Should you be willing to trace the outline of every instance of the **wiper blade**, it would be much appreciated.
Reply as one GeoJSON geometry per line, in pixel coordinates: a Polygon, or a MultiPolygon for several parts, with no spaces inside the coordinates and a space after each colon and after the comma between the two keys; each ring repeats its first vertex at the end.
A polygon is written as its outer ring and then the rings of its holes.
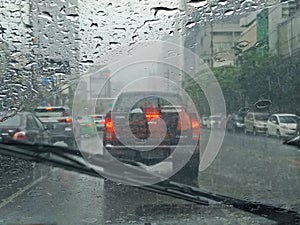
{"type": "MultiPolygon", "coordinates": [[[[65,147],[49,145],[37,144],[34,145],[21,142],[11,142],[7,143],[0,143],[0,154],[4,154],[7,155],[50,165],[73,171],[99,178],[108,179],[103,176],[87,163],[85,161],[80,151],[70,149],[65,147]]],[[[126,172],[126,176],[104,172],[100,172],[112,178],[116,181],[131,183],[137,185],[137,188],[181,199],[189,201],[193,200],[196,204],[208,205],[208,201],[203,199],[199,196],[191,196],[187,193],[181,193],[178,191],[174,191],[159,185],[143,186],[138,186],[143,184],[138,178],[139,175],[144,177],[149,176],[150,172],[131,166],[132,175],[126,172]]],[[[104,168],[111,166],[111,161],[101,155],[93,155],[93,161],[104,168]]],[[[156,176],[163,180],[163,178],[151,173],[152,176],[156,176]]]]}
{"type": "MultiPolygon", "coordinates": [[[[209,205],[209,200],[236,208],[277,222],[280,224],[296,224],[300,223],[300,214],[297,212],[278,207],[268,205],[257,202],[253,202],[234,198],[214,193],[202,191],[197,188],[169,180],[170,179],[165,180],[161,177],[162,182],[150,185],[145,185],[139,180],[137,175],[145,177],[151,175],[157,178],[158,176],[135,166],[131,166],[132,175],[129,173],[123,176],[119,174],[111,174],[104,172],[100,172],[117,181],[128,183],[129,182],[137,185],[136,188],[173,197],[202,205],[209,205]]],[[[66,147],[38,144],[33,145],[22,142],[13,141],[8,143],[0,143],[0,154],[3,154],[50,165],[77,172],[95,177],[106,179],[106,178],[96,171],[91,165],[87,163],[82,156],[82,151],[70,149],[66,147]]],[[[102,155],[93,155],[92,161],[95,165],[103,167],[103,168],[111,166],[111,161],[102,155]]],[[[128,162],[130,163],[134,165],[134,162],[128,162]]]]}
{"type": "Polygon", "coordinates": [[[166,181],[159,184],[165,187],[173,190],[177,190],[182,191],[190,195],[196,196],[200,196],[213,201],[226,205],[260,216],[276,222],[281,225],[298,224],[300,223],[300,215],[298,212],[278,207],[269,205],[263,204],[259,202],[253,202],[245,200],[235,198],[219,194],[207,192],[202,191],[197,188],[190,187],[186,185],[170,181],[166,181]]]}

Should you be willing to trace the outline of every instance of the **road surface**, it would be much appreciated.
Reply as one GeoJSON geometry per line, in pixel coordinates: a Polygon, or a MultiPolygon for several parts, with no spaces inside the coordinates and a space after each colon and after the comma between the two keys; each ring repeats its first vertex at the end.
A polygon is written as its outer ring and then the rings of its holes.
{"type": "MultiPolygon", "coordinates": [[[[246,224],[270,224],[270,221],[260,221],[257,217],[253,218],[248,214],[217,206],[212,207],[190,205],[186,202],[120,185],[83,175],[54,168],[49,169],[42,166],[35,166],[35,169],[29,168],[19,171],[1,174],[1,183],[0,224],[26,224],[30,223],[57,224],[145,224],[155,224],[153,216],[162,214],[165,220],[167,213],[169,222],[174,220],[174,224],[178,221],[174,215],[179,214],[175,210],[194,212],[193,216],[181,216],[182,224],[192,224],[192,219],[197,220],[204,217],[208,224],[211,219],[220,219],[219,224],[224,224],[223,220],[233,213],[237,225],[246,221],[246,224]],[[169,212],[171,207],[173,214],[169,212]],[[20,183],[19,180],[25,181],[20,183]]],[[[212,165],[198,176],[200,189],[240,198],[293,209],[300,212],[300,152],[292,147],[282,145],[280,140],[266,137],[227,133],[219,153],[212,165]]],[[[201,139],[202,150],[204,149],[209,135],[208,130],[202,130],[201,139]]],[[[90,138],[83,141],[83,147],[95,147],[96,138],[90,138]]]]}

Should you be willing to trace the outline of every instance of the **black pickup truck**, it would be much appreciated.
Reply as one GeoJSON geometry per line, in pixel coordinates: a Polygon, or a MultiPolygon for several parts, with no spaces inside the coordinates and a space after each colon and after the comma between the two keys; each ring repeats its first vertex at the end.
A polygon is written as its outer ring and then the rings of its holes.
{"type": "Polygon", "coordinates": [[[119,95],[111,111],[106,115],[103,139],[103,145],[106,150],[105,152],[111,155],[120,161],[125,162],[138,162],[148,166],[154,165],[164,160],[171,160],[173,170],[179,162],[172,159],[172,154],[175,149],[184,157],[191,156],[185,166],[175,173],[173,178],[195,184],[197,184],[199,163],[200,159],[199,143],[200,135],[200,125],[197,118],[197,114],[188,112],[184,106],[182,96],[176,93],[166,92],[125,92],[119,95]]]}

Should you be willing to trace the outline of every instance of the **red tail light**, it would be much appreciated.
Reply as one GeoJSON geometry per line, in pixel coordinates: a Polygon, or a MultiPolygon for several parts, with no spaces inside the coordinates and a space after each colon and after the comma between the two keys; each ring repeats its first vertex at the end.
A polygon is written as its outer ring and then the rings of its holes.
{"type": "Polygon", "coordinates": [[[68,117],[67,118],[63,118],[58,120],[60,122],[72,123],[72,119],[68,117]]]}
{"type": "Polygon", "coordinates": [[[146,119],[148,120],[146,121],[151,121],[152,119],[159,118],[160,116],[159,111],[157,109],[153,108],[145,108],[144,110],[146,119]]]}
{"type": "Polygon", "coordinates": [[[72,119],[68,117],[65,119],[66,124],[67,123],[71,123],[72,121],[72,119]]]}
{"type": "Polygon", "coordinates": [[[192,121],[192,139],[195,140],[199,140],[200,138],[200,126],[199,121],[195,118],[193,118],[192,121]]]}
{"type": "Polygon", "coordinates": [[[100,120],[100,122],[99,123],[103,125],[105,125],[105,120],[100,120]]]}
{"type": "Polygon", "coordinates": [[[85,124],[87,125],[85,126],[92,127],[92,123],[87,123],[89,124],[85,124]]]}
{"type": "Polygon", "coordinates": [[[112,119],[108,117],[106,117],[105,120],[105,140],[112,140],[114,136],[114,131],[112,119]]]}
{"type": "Polygon", "coordinates": [[[26,133],[23,131],[19,131],[21,132],[17,132],[13,135],[13,139],[16,140],[26,140],[26,133]]]}

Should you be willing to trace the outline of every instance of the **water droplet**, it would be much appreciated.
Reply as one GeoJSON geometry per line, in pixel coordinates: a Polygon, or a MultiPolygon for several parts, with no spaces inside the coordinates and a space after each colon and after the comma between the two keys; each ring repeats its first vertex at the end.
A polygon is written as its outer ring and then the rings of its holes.
{"type": "Polygon", "coordinates": [[[113,29],[126,32],[126,28],[120,28],[122,27],[118,28],[118,27],[113,29]]]}
{"type": "Polygon", "coordinates": [[[154,11],[154,16],[158,16],[162,15],[169,16],[174,16],[175,14],[180,12],[181,11],[177,8],[160,7],[159,7],[155,7],[151,8],[151,11],[154,11]]]}
{"type": "Polygon", "coordinates": [[[196,22],[192,21],[191,21],[187,23],[186,26],[187,28],[191,28],[195,26],[196,24],[196,22]]]}
{"type": "Polygon", "coordinates": [[[110,44],[109,45],[112,47],[120,46],[121,44],[121,43],[113,41],[108,43],[110,44]]]}
{"type": "Polygon", "coordinates": [[[228,11],[227,9],[224,13],[225,16],[229,16],[234,14],[234,10],[230,9],[228,11]]]}
{"type": "Polygon", "coordinates": [[[227,0],[219,0],[218,3],[220,5],[224,6],[228,4],[227,0]]]}
{"type": "Polygon", "coordinates": [[[60,10],[61,15],[62,14],[63,14],[67,13],[65,11],[65,6],[63,6],[60,10]]]}
{"type": "Polygon", "coordinates": [[[192,0],[187,3],[187,4],[191,6],[196,8],[203,7],[207,5],[207,1],[205,0],[192,0]]]}
{"type": "Polygon", "coordinates": [[[73,21],[73,22],[78,20],[79,16],[78,14],[69,14],[65,17],[68,19],[72,21],[73,21]]]}
{"type": "Polygon", "coordinates": [[[98,27],[98,23],[94,22],[92,23],[91,23],[90,27],[98,27]]]}
{"type": "Polygon", "coordinates": [[[47,19],[48,21],[53,22],[53,17],[49,12],[45,11],[44,11],[38,16],[41,18],[47,19]]]}

